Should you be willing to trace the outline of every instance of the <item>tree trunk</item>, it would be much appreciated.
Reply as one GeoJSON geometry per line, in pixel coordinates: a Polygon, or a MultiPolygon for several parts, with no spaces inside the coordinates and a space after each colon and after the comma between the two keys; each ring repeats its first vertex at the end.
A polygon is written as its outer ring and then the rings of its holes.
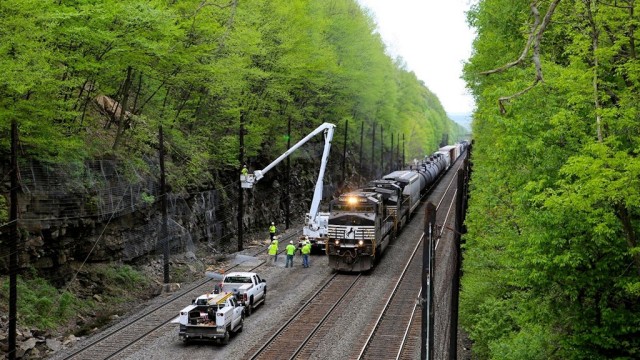
{"type": "Polygon", "coordinates": [[[116,150],[120,142],[125,129],[125,119],[127,111],[127,106],[129,94],[129,89],[131,85],[132,79],[132,68],[130,65],[127,69],[127,76],[124,84],[122,101],[121,104],[121,110],[118,122],[116,137],[112,149],[116,150]]]}

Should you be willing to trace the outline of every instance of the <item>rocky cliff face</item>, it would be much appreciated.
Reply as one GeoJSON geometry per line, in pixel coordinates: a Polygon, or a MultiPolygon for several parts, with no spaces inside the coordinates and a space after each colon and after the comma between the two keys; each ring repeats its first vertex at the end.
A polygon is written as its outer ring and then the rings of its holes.
{"type": "MultiPolygon", "coordinates": [[[[79,167],[48,166],[44,164],[30,163],[20,167],[21,190],[19,194],[20,260],[20,267],[33,267],[59,281],[69,280],[72,275],[73,262],[113,262],[134,263],[147,255],[160,252],[165,242],[169,241],[171,253],[194,252],[196,247],[205,246],[213,252],[223,252],[237,248],[237,229],[238,191],[235,176],[221,181],[232,185],[180,194],[168,193],[167,235],[163,236],[157,176],[152,172],[144,174],[122,168],[114,161],[98,160],[79,167]]],[[[244,190],[245,211],[242,220],[246,233],[266,231],[268,222],[275,221],[280,229],[284,229],[286,196],[285,192],[286,180],[278,170],[273,169],[252,189],[244,190]]],[[[300,222],[308,210],[312,198],[318,170],[299,158],[292,168],[290,182],[290,221],[300,222]]],[[[325,180],[328,190],[325,195],[330,196],[335,183],[328,170],[325,180]]],[[[4,245],[8,240],[8,227],[1,227],[0,240],[4,245]]],[[[8,176],[0,189],[8,201],[8,176]]],[[[8,267],[7,258],[2,258],[1,269],[6,274],[8,267]]],[[[9,174],[7,163],[2,165],[2,173],[9,174]]]]}

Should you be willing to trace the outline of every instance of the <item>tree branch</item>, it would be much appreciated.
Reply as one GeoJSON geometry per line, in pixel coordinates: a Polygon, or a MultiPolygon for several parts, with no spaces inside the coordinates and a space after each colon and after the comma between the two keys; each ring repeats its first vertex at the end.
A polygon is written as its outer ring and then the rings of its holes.
{"type": "Polygon", "coordinates": [[[529,52],[530,48],[533,47],[532,61],[533,61],[536,73],[533,84],[522,90],[512,95],[502,97],[498,99],[500,110],[503,115],[506,111],[504,104],[511,100],[520,96],[529,91],[539,83],[544,81],[540,59],[540,45],[543,34],[550,22],[553,14],[558,5],[561,0],[553,0],[548,9],[542,21],[540,21],[540,14],[537,7],[538,1],[534,0],[531,4],[531,9],[534,19],[527,42],[519,58],[512,62],[491,70],[479,73],[482,75],[487,75],[502,72],[523,62],[529,52]]]}
{"type": "Polygon", "coordinates": [[[505,114],[506,112],[505,103],[507,103],[511,100],[520,96],[527,92],[537,85],[540,80],[540,79],[536,77],[536,78],[532,84],[526,88],[514,94],[508,96],[500,97],[498,100],[499,105],[501,114],[505,114]]]}

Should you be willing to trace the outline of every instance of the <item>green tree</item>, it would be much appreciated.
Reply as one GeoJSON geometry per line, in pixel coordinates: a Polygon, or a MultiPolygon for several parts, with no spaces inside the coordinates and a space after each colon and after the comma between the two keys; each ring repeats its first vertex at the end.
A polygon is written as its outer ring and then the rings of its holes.
{"type": "Polygon", "coordinates": [[[474,350],[483,358],[581,359],[586,358],[634,358],[640,354],[638,304],[639,264],[637,238],[640,217],[638,197],[638,119],[635,106],[637,78],[634,74],[636,59],[633,31],[638,20],[630,1],[607,4],[590,1],[517,3],[499,0],[480,1],[469,13],[469,21],[478,31],[474,54],[465,68],[465,77],[477,101],[478,110],[474,116],[474,174],[466,240],[462,302],[463,322],[475,341],[474,350]]]}

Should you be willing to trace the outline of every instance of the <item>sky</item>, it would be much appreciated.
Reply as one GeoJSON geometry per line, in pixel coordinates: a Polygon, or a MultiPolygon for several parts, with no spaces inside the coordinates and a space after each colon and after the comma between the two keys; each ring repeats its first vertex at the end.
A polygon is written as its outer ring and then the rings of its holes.
{"type": "Polygon", "coordinates": [[[471,53],[471,45],[475,35],[466,23],[465,11],[469,9],[473,0],[357,0],[371,11],[378,26],[378,30],[387,46],[390,56],[403,58],[408,67],[439,99],[448,114],[470,114],[474,107],[473,99],[465,87],[465,82],[461,79],[463,62],[467,60],[471,53]]]}

